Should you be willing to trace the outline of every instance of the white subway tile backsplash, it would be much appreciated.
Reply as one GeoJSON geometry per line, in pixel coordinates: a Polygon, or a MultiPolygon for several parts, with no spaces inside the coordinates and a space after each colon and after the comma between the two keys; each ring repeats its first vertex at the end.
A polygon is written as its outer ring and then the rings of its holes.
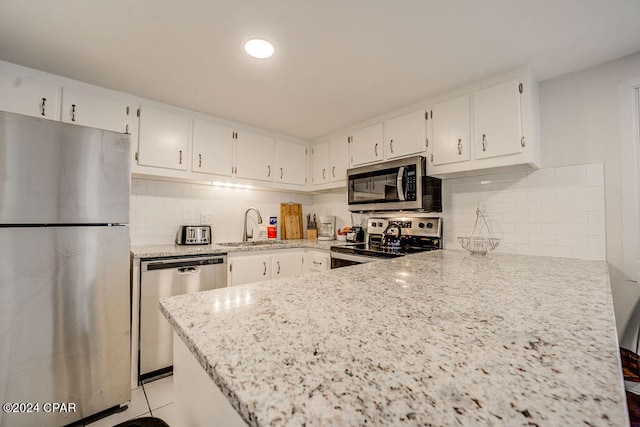
{"type": "Polygon", "coordinates": [[[444,180],[443,197],[453,202],[445,205],[445,247],[460,248],[455,237],[470,234],[475,220],[475,209],[478,204],[485,204],[493,233],[504,237],[497,251],[526,254],[591,259],[606,259],[606,244],[604,220],[604,184],[603,165],[600,163],[557,167],[525,172],[515,172],[503,173],[501,179],[493,175],[490,187],[472,185],[485,177],[457,179],[456,185],[448,185],[444,180]]]}

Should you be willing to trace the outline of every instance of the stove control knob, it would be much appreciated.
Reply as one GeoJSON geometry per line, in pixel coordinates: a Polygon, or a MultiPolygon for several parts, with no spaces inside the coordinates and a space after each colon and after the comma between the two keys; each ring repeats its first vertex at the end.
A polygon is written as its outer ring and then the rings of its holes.
{"type": "Polygon", "coordinates": [[[419,228],[424,228],[425,226],[426,225],[422,222],[421,221],[418,225],[419,228]]]}
{"type": "Polygon", "coordinates": [[[433,223],[429,222],[426,224],[427,228],[431,229],[432,227],[433,229],[433,223]]]}

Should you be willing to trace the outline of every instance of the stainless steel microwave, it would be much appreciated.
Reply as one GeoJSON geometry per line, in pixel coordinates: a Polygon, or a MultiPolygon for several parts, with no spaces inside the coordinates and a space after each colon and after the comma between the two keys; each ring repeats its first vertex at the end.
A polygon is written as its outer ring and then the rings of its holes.
{"type": "Polygon", "coordinates": [[[371,211],[395,211],[406,210],[432,212],[442,212],[441,179],[426,176],[426,158],[421,156],[413,157],[350,169],[347,171],[348,205],[348,210],[364,212],[371,211]]]}

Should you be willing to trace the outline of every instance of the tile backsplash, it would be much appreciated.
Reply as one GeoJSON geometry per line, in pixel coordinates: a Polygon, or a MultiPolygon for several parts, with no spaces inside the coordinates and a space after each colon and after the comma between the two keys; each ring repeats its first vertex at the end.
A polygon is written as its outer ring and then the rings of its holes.
{"type": "Polygon", "coordinates": [[[258,237],[260,226],[267,226],[270,216],[280,216],[280,203],[290,202],[302,204],[304,214],[311,206],[312,196],[304,194],[217,186],[133,178],[131,185],[130,224],[131,245],[162,244],[172,244],[179,225],[198,224],[207,224],[212,226],[212,238],[213,242],[238,241],[242,239],[244,212],[250,206],[257,207],[264,221],[261,225],[257,224],[255,212],[250,212],[248,216],[248,228],[254,230],[254,237],[258,237]]]}
{"type": "MultiPolygon", "coordinates": [[[[604,177],[603,162],[526,171],[492,174],[443,180],[444,248],[461,249],[457,236],[470,236],[474,227],[477,206],[484,209],[493,234],[503,240],[495,251],[522,254],[606,260],[604,177]]],[[[234,188],[144,179],[132,179],[131,215],[131,245],[172,243],[178,226],[184,224],[212,224],[214,242],[242,240],[243,213],[250,206],[258,207],[266,224],[269,216],[279,216],[281,202],[302,203],[304,216],[308,213],[335,215],[337,228],[358,223],[362,217],[348,213],[344,189],[331,190],[314,195],[262,190],[234,188]]],[[[259,228],[253,211],[249,216],[248,224],[257,237],[259,228]]]]}
{"type": "Polygon", "coordinates": [[[445,248],[461,248],[457,236],[471,236],[476,218],[476,208],[480,206],[487,212],[489,225],[494,235],[502,240],[496,251],[522,254],[606,260],[604,177],[603,163],[594,163],[518,172],[513,172],[443,180],[443,208],[445,248]]]}

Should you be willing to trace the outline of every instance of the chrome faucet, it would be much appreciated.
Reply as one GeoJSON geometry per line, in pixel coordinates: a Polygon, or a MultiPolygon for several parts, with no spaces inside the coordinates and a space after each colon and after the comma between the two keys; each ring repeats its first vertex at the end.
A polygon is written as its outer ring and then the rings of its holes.
{"type": "Polygon", "coordinates": [[[253,207],[250,207],[245,211],[244,216],[244,222],[243,237],[242,241],[245,242],[250,238],[253,238],[253,231],[252,229],[250,234],[247,230],[247,219],[248,213],[252,210],[256,212],[257,216],[257,220],[258,224],[262,224],[262,218],[260,213],[257,208],[253,207]]]}

